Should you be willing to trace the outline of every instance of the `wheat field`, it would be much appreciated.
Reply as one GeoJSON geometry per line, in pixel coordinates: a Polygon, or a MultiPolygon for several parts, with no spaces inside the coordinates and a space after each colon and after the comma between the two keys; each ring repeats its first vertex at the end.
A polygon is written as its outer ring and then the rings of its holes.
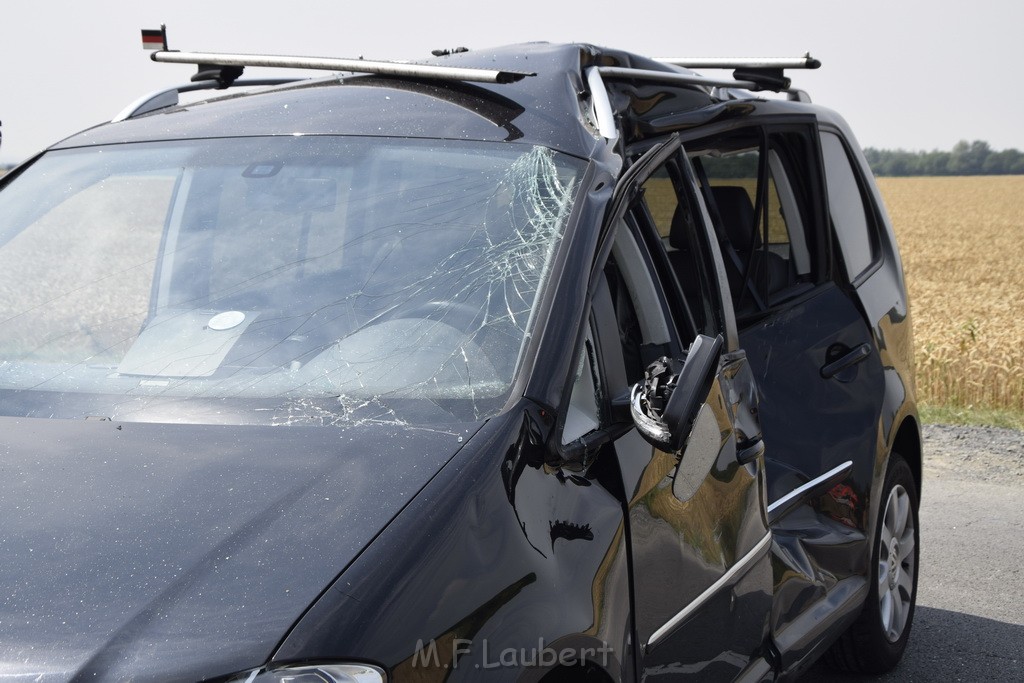
{"type": "Polygon", "coordinates": [[[879,178],[878,183],[891,217],[902,254],[913,314],[919,401],[929,406],[1024,411],[1024,318],[1020,307],[1024,297],[1024,271],[1021,267],[1024,238],[1024,176],[979,176],[975,177],[879,178]]]}

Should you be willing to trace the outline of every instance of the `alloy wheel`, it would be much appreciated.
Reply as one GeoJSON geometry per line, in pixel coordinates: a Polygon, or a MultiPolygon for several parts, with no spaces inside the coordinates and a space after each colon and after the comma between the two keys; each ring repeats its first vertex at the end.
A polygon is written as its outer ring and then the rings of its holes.
{"type": "Polygon", "coordinates": [[[883,631],[890,642],[896,642],[902,634],[910,614],[916,568],[915,553],[916,536],[910,496],[902,485],[897,484],[891,490],[885,506],[883,522],[879,536],[878,568],[877,572],[879,607],[883,631]]]}

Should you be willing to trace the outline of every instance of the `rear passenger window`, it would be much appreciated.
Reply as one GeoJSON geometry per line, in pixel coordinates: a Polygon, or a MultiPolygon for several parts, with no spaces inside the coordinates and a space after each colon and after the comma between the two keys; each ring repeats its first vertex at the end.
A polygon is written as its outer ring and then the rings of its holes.
{"type": "Polygon", "coordinates": [[[849,278],[852,282],[874,262],[875,256],[870,230],[869,215],[865,208],[862,191],[846,150],[838,135],[823,131],[820,136],[828,189],[827,194],[832,222],[849,278]]]}
{"type": "Polygon", "coordinates": [[[815,206],[809,188],[813,182],[809,152],[813,139],[802,129],[765,130],[753,128],[732,132],[717,138],[688,144],[702,187],[705,199],[723,245],[723,254],[735,310],[739,317],[750,316],[774,307],[810,289],[817,281],[821,268],[816,255],[821,243],[815,232],[815,206]]]}

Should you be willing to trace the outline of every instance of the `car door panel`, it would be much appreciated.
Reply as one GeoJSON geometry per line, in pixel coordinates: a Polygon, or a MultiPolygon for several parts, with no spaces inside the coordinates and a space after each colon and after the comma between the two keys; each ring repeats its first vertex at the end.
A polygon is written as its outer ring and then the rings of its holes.
{"type": "MultiPolygon", "coordinates": [[[[757,456],[742,465],[737,458],[737,408],[749,411],[751,374],[745,371],[746,357],[736,350],[722,356],[717,373],[683,449],[673,454],[650,445],[634,429],[614,441],[614,451],[623,479],[628,515],[628,542],[631,554],[635,620],[641,678],[736,680],[766,671],[762,647],[768,634],[772,583],[762,457],[757,456]]],[[[613,299],[606,283],[595,287],[594,314],[606,378],[635,378],[626,367],[622,345],[633,335],[620,333],[621,320],[644,319],[613,310],[623,297],[613,299]]],[[[681,294],[663,285],[667,278],[655,270],[659,260],[646,253],[650,246],[642,220],[621,221],[613,228],[636,232],[628,238],[632,249],[613,247],[607,280],[619,279],[622,287],[636,287],[636,263],[621,268],[630,272],[630,278],[616,278],[615,272],[632,252],[644,254],[648,280],[662,299],[656,310],[644,312],[655,317],[682,308],[664,298],[681,294]]],[[[614,396],[624,389],[612,379],[607,390],[614,396]]],[[[630,196],[629,187],[615,190],[621,196],[630,196]]],[[[682,346],[676,338],[666,348],[677,349],[682,346]]],[[[643,183],[643,173],[627,182],[643,183]]],[[[703,207],[695,206],[694,215],[704,214],[703,207]]],[[[760,434],[747,420],[746,430],[760,434]]],[[[740,431],[740,438],[749,441],[746,431],[740,431]]],[[[646,305],[634,297],[634,306],[646,305]]],[[[677,335],[678,326],[669,325],[677,335]]]]}
{"type": "MultiPolygon", "coordinates": [[[[877,400],[884,383],[884,372],[870,332],[848,295],[832,283],[826,283],[806,299],[740,332],[741,342],[746,350],[761,393],[760,412],[762,429],[768,446],[767,459],[812,478],[847,460],[855,460],[854,491],[870,484],[870,461],[860,456],[875,451],[880,406],[877,400]]],[[[833,513],[854,528],[863,528],[863,489],[833,513]]],[[[769,504],[791,490],[787,479],[773,476],[769,484],[769,504]]],[[[774,473],[782,468],[771,465],[774,473]]]]}
{"type": "Polygon", "coordinates": [[[633,554],[638,642],[644,646],[643,667],[649,673],[668,670],[709,676],[708,665],[729,681],[749,664],[751,652],[765,639],[771,600],[771,571],[767,556],[768,529],[764,516],[755,513],[763,508],[763,479],[757,467],[740,465],[736,458],[736,439],[732,429],[732,417],[717,379],[695,423],[686,447],[679,456],[655,449],[641,439],[616,441],[616,453],[620,462],[647,461],[629,503],[630,542],[633,554]],[[691,462],[706,462],[706,467],[692,467],[691,462]],[[722,653],[731,653],[726,660],[719,659],[722,653]]]}

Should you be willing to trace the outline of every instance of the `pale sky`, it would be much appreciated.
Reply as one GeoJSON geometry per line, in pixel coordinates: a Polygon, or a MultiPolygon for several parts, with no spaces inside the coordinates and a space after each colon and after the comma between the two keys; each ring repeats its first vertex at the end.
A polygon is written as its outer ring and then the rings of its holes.
{"type": "MultiPolygon", "coordinates": [[[[817,72],[792,72],[794,86],[808,90],[815,101],[840,111],[850,122],[864,147],[949,150],[959,139],[984,139],[997,149],[1012,147],[1024,150],[1024,96],[1016,80],[1024,57],[1024,2],[1020,0],[907,0],[834,2],[825,0],[623,1],[506,0],[502,2],[375,0],[356,2],[341,0],[3,0],[0,4],[0,118],[3,134],[0,163],[18,162],[67,135],[109,119],[141,94],[188,81],[194,67],[153,63],[141,48],[140,29],[167,24],[171,49],[411,60],[428,56],[431,49],[460,46],[479,48],[526,41],[585,42],[619,48],[650,56],[797,56],[809,51],[824,64],[817,72]]],[[[272,72],[248,69],[248,77],[272,72]]]]}

